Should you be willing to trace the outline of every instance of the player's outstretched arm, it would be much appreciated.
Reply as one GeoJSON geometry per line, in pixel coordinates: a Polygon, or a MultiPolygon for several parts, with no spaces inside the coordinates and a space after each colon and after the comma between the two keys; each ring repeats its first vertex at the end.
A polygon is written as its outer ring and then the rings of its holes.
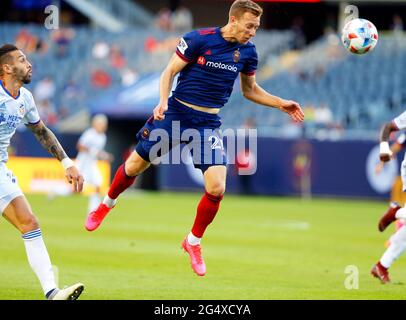
{"type": "MultiPolygon", "coordinates": [[[[391,157],[389,158],[394,159],[399,152],[403,149],[403,145],[397,142],[396,142],[390,146],[391,156],[391,157]]],[[[375,167],[375,172],[376,174],[380,174],[382,171],[385,165],[385,163],[384,161],[380,161],[375,167]]]]}
{"type": "Polygon", "coordinates": [[[272,95],[262,88],[256,83],[255,75],[247,75],[241,72],[241,89],[243,94],[245,98],[254,102],[265,106],[277,108],[282,111],[288,113],[293,120],[297,122],[302,122],[304,119],[304,114],[300,106],[297,102],[290,100],[286,100],[276,96],[272,95]]]}
{"type": "Polygon", "coordinates": [[[394,158],[401,150],[402,152],[403,146],[403,145],[397,142],[393,143],[395,144],[392,144],[390,148],[392,152],[392,158],[394,158]]]}
{"type": "Polygon", "coordinates": [[[188,63],[183,60],[175,53],[171,58],[167,66],[161,75],[160,82],[160,100],[158,105],[154,108],[153,113],[155,120],[163,120],[165,117],[164,113],[168,108],[168,100],[172,87],[174,78],[188,63]]]}
{"type": "Polygon", "coordinates": [[[388,141],[391,133],[399,130],[396,125],[392,122],[389,122],[384,125],[381,130],[380,135],[380,160],[383,162],[388,162],[391,158],[393,154],[392,150],[390,149],[388,141]]]}
{"type": "Polygon", "coordinates": [[[66,153],[56,137],[50,129],[46,127],[44,123],[40,120],[37,124],[31,124],[27,125],[31,130],[34,134],[37,139],[44,148],[57,159],[60,160],[65,169],[65,174],[67,179],[69,183],[73,185],[74,192],[81,192],[83,188],[83,178],[76,167],[75,167],[73,162],[66,154],[66,153]]]}

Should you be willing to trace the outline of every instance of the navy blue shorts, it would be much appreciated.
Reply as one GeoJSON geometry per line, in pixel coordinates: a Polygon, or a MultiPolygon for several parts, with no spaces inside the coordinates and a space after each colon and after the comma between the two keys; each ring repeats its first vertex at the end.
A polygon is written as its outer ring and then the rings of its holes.
{"type": "Polygon", "coordinates": [[[138,143],[135,149],[140,156],[146,161],[151,162],[169,152],[171,149],[180,144],[186,144],[190,151],[193,161],[195,167],[201,169],[204,173],[210,166],[221,165],[226,165],[227,161],[223,145],[223,138],[220,131],[221,121],[220,117],[215,114],[210,114],[196,110],[184,105],[171,96],[168,101],[168,109],[165,113],[165,119],[161,121],[157,121],[150,117],[145,124],[137,134],[138,143]]]}

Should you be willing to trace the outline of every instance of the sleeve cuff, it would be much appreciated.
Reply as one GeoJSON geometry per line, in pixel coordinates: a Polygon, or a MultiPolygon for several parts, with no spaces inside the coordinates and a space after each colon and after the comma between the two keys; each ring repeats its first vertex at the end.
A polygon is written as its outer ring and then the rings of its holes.
{"type": "Polygon", "coordinates": [[[26,124],[33,125],[38,124],[41,120],[41,119],[36,120],[38,121],[33,122],[29,122],[26,124]]]}
{"type": "Polygon", "coordinates": [[[189,59],[183,55],[178,51],[176,51],[176,54],[184,61],[188,63],[189,63],[193,60],[189,59]]]}
{"type": "Polygon", "coordinates": [[[256,70],[248,72],[242,72],[248,76],[254,76],[256,74],[256,70]]]}

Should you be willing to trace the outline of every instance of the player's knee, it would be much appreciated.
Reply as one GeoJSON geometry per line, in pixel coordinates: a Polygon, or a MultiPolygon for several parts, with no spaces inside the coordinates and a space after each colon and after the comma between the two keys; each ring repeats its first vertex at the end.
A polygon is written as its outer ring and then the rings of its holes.
{"type": "Polygon", "coordinates": [[[206,186],[206,191],[210,194],[214,196],[220,196],[224,194],[226,189],[225,184],[224,182],[214,182],[216,183],[211,183],[211,184],[206,186]]]}
{"type": "Polygon", "coordinates": [[[140,174],[146,170],[149,167],[150,163],[149,163],[143,159],[138,155],[133,155],[129,157],[125,163],[125,170],[127,175],[130,176],[136,176],[140,174]]]}
{"type": "Polygon", "coordinates": [[[125,164],[125,171],[128,176],[133,177],[139,175],[144,172],[147,168],[149,166],[142,166],[141,163],[134,161],[127,161],[125,164]]]}
{"type": "Polygon", "coordinates": [[[23,233],[27,233],[27,232],[39,229],[39,222],[35,215],[31,214],[25,216],[19,221],[19,225],[18,227],[20,232],[23,233]]]}

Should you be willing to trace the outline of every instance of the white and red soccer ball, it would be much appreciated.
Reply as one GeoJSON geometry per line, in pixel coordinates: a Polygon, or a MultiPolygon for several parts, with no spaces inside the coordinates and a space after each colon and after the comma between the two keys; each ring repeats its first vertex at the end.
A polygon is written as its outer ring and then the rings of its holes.
{"type": "Polygon", "coordinates": [[[343,44],[346,49],[352,53],[357,54],[364,54],[373,50],[378,42],[378,33],[376,28],[373,23],[365,19],[356,18],[346,23],[342,31],[342,35],[341,39],[343,44]]]}

